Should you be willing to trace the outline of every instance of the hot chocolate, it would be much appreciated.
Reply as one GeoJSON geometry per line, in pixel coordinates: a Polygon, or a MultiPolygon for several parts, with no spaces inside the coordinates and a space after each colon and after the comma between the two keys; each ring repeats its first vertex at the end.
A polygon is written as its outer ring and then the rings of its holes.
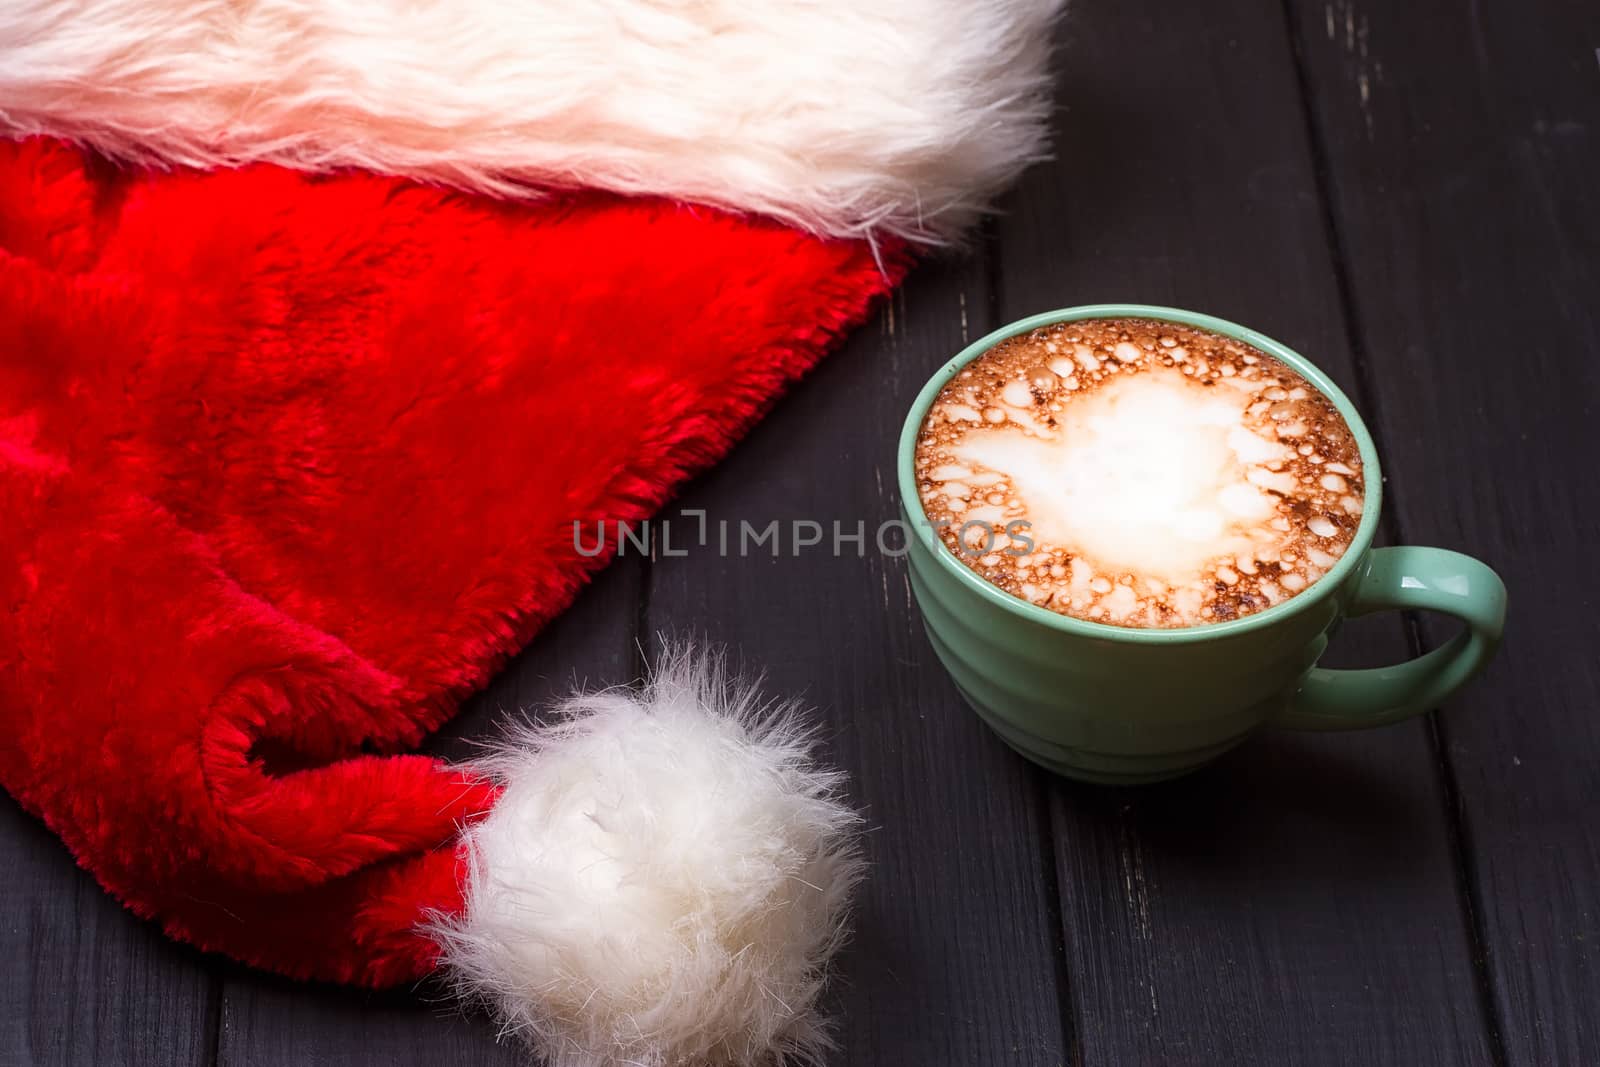
{"type": "Polygon", "coordinates": [[[1304,590],[1334,566],[1352,541],[1362,515],[1364,491],[1359,445],[1332,403],[1289,366],[1239,341],[1158,319],[1086,319],[1049,326],[1006,340],[965,366],[939,393],[922,425],[916,449],[916,473],[923,509],[951,550],[982,578],[1008,593],[1074,618],[1129,627],[1172,628],[1226,621],[1264,610],[1304,590]]]}

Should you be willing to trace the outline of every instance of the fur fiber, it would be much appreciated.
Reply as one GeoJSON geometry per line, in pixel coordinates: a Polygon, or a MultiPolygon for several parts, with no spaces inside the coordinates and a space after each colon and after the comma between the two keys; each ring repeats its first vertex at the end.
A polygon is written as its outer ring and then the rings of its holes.
{"type": "Polygon", "coordinates": [[[919,241],[945,241],[962,232],[1022,167],[1040,155],[1047,108],[1046,71],[1050,24],[1064,0],[805,0],[777,3],[716,0],[8,0],[0,6],[0,126],[17,134],[56,134],[122,159],[215,168],[262,160],[312,170],[349,166],[516,198],[553,184],[657,195],[763,214],[828,236],[896,235],[919,241]]]}
{"type": "Polygon", "coordinates": [[[828,961],[843,940],[849,896],[863,869],[854,840],[860,817],[837,797],[841,776],[815,767],[796,706],[764,704],[754,687],[725,678],[719,660],[684,652],[671,657],[641,694],[612,690],[570,701],[555,724],[514,733],[499,754],[474,768],[504,788],[494,810],[464,833],[471,860],[466,909],[435,926],[447,965],[467,996],[485,1003],[551,1067],[723,1067],[818,1061],[830,1042],[814,1011],[828,961]]]}
{"type": "MultiPolygon", "coordinates": [[[[291,975],[383,985],[431,970],[439,948],[415,929],[423,913],[462,909],[460,830],[491,808],[500,787],[484,775],[407,753],[573,597],[602,559],[577,554],[571,524],[648,516],[682,480],[717,459],[772,400],[898,279],[902,262],[891,247],[882,273],[867,242],[825,241],[781,225],[658,201],[584,192],[510,205],[367,175],[316,177],[274,167],[157,175],[120,170],[60,142],[0,143],[0,730],[0,783],[48,824],[111,892],[185,941],[291,975]]],[[[752,729],[746,739],[789,775],[784,736],[752,729]]]]}

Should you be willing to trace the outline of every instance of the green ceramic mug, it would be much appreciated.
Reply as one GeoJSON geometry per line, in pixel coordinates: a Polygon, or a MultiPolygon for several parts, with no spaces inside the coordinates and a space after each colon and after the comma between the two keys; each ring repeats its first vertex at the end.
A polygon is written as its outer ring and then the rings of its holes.
{"type": "Polygon", "coordinates": [[[1175,777],[1208,762],[1265,725],[1304,730],[1346,730],[1387,725],[1424,712],[1445,701],[1489,661],[1501,637],[1506,606],[1505,585],[1486,564],[1453,551],[1413,547],[1372,548],[1381,508],[1382,472],[1371,436],[1350,400],[1314,365],[1279,342],[1228,321],[1173,308],[1117,304],[1087,306],[1040,314],[1003,327],[968,346],[927,383],[909,413],[899,440],[898,481],[903,517],[914,534],[907,539],[911,581],[932,646],[970,705],[1012,746],[1025,756],[1062,775],[1104,783],[1139,783],[1175,777]],[[914,472],[914,449],[921,423],[940,389],[960,368],[1006,338],[1052,323],[1102,317],[1138,317],[1191,325],[1243,341],[1293,367],[1335,404],[1360,444],[1366,491],[1362,519],[1354,540],[1338,563],[1310,588],[1279,604],[1243,619],[1179,629],[1129,629],[1068,618],[1013,596],[979,578],[932,533],[921,505],[914,472]],[[1448,644],[1408,662],[1378,669],[1334,670],[1315,667],[1340,620],[1383,609],[1439,611],[1461,619],[1465,629],[1448,644]]]}

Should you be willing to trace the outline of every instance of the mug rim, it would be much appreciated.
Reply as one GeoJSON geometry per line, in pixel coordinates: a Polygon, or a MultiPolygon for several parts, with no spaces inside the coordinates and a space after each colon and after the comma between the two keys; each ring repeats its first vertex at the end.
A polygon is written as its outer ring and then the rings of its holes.
{"type": "Polygon", "coordinates": [[[907,536],[928,535],[932,557],[961,584],[1002,609],[1054,630],[1081,636],[1139,644],[1175,644],[1216,639],[1261,629],[1313,608],[1341,589],[1350,574],[1366,556],[1376,533],[1382,501],[1382,472],[1373,438],[1351,399],[1317,366],[1287,345],[1245,326],[1214,316],[1172,307],[1125,303],[1107,303],[1076,306],[1037,314],[1006,324],[967,345],[928,380],[916,397],[902,427],[897,456],[897,479],[902,508],[914,528],[907,536]],[[1138,318],[1196,327],[1249,344],[1293,368],[1335,406],[1356,439],[1361,457],[1364,487],[1362,517],[1352,541],[1340,560],[1308,589],[1262,611],[1238,619],[1173,628],[1134,628],[1084,620],[1043,608],[991,584],[955,557],[942,538],[932,535],[915,480],[915,447],[921,426],[940,389],[965,366],[1002,341],[1043,326],[1097,318],[1138,318]]]}

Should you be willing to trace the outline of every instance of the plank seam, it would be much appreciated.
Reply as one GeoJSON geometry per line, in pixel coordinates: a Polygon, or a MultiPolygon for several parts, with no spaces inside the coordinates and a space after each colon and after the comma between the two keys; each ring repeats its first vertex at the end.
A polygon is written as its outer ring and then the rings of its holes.
{"type": "Polygon", "coordinates": [[[221,1062],[222,1016],[227,989],[220,966],[213,962],[207,969],[207,1007],[200,1044],[208,1051],[207,1065],[217,1067],[221,1062]]]}
{"type": "Polygon", "coordinates": [[[1002,310],[1004,302],[1003,270],[997,217],[992,214],[984,218],[979,232],[980,251],[986,296],[987,323],[979,335],[987,334],[1003,325],[1002,310]]]}
{"type": "Polygon", "coordinates": [[[641,681],[649,676],[651,663],[658,652],[657,643],[650,629],[650,615],[655,557],[653,542],[651,554],[640,561],[638,578],[637,599],[634,616],[633,631],[629,652],[629,669],[633,679],[641,681]]]}
{"type": "Polygon", "coordinates": [[[1058,822],[1052,797],[1053,790],[1044,770],[1029,767],[1035,779],[1038,801],[1037,830],[1042,840],[1047,917],[1056,934],[1051,947],[1055,970],[1059,1020],[1068,1063],[1073,1067],[1082,1067],[1084,1061],[1076,1010],[1073,999],[1073,984],[1066,946],[1067,933],[1059,864],[1061,859],[1057,845],[1058,822]]]}

